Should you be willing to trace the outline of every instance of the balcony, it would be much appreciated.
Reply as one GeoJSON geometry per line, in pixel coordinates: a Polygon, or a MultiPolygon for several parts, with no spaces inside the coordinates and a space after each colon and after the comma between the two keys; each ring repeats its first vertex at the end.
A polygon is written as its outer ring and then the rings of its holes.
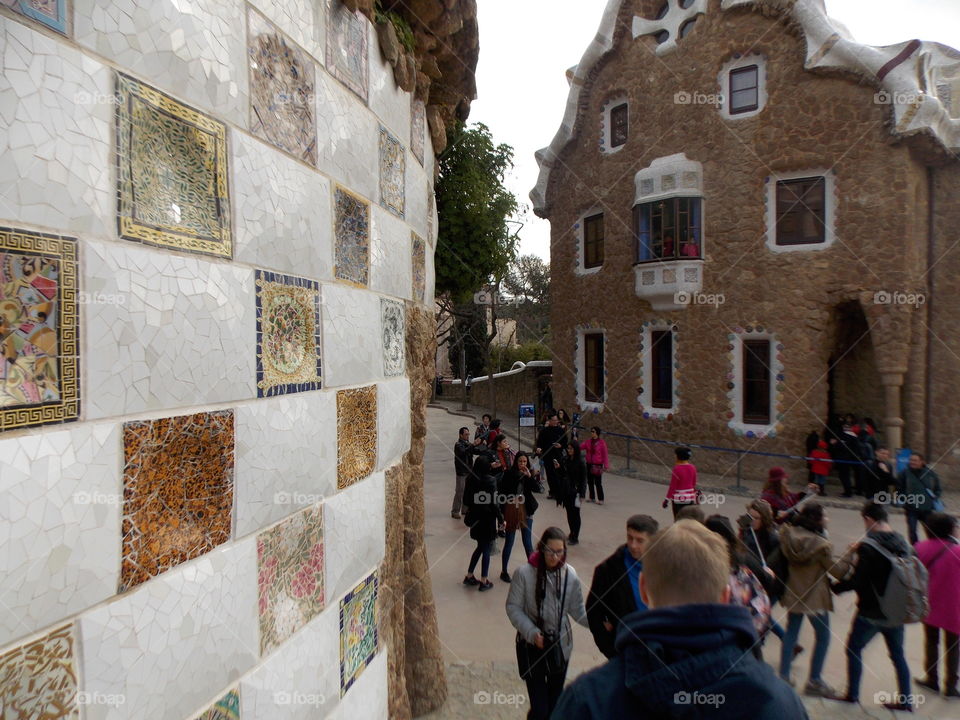
{"type": "Polygon", "coordinates": [[[649,302],[655,311],[683,309],[694,300],[693,296],[701,291],[703,278],[703,259],[698,259],[648,261],[635,264],[635,290],[638,297],[649,302]]]}

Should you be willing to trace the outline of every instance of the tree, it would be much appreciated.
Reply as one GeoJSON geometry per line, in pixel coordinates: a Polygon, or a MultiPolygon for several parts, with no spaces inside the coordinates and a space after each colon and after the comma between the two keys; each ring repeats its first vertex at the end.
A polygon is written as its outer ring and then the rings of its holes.
{"type": "Polygon", "coordinates": [[[550,265],[537,255],[528,254],[518,257],[510,266],[503,284],[505,292],[511,297],[511,303],[502,307],[501,315],[516,320],[517,328],[517,339],[521,344],[545,342],[549,334],[549,301],[550,265]]]}

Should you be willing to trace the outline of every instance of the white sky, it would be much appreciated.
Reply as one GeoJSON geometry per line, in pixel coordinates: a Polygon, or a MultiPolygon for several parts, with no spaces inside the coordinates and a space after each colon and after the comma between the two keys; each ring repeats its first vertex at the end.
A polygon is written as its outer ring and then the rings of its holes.
{"type": "MultiPolygon", "coordinates": [[[[577,64],[598,29],[606,0],[479,0],[480,53],[477,74],[478,98],[472,105],[469,122],[482,122],[490,127],[495,141],[509,144],[515,149],[515,168],[508,182],[509,189],[529,208],[529,192],[536,183],[538,172],[534,151],[549,145],[561,122],[569,89],[564,71],[577,64]]],[[[844,24],[858,41],[874,45],[890,45],[914,38],[935,41],[960,49],[960,0],[826,0],[828,14],[844,24]]],[[[549,224],[528,210],[521,233],[521,253],[534,253],[549,260],[549,224]]]]}

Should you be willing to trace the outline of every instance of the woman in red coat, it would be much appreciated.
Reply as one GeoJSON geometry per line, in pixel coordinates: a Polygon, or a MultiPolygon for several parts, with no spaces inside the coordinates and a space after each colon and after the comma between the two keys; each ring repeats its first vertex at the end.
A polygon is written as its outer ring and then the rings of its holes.
{"type": "Polygon", "coordinates": [[[584,457],[587,468],[587,481],[589,493],[589,501],[604,505],[604,493],[602,485],[602,473],[609,469],[608,449],[606,443],[601,437],[601,430],[597,425],[590,429],[590,438],[581,444],[581,449],[584,453],[584,457]]]}
{"type": "Polygon", "coordinates": [[[788,477],[786,471],[780,467],[772,467],[768,472],[768,477],[762,491],[760,498],[770,504],[777,522],[783,522],[791,513],[792,509],[802,501],[806,496],[819,494],[819,486],[812,483],[808,484],[804,492],[790,492],[788,488],[788,477]]]}
{"type": "Polygon", "coordinates": [[[940,631],[944,632],[946,663],[943,693],[948,697],[960,697],[958,686],[958,666],[960,662],[960,590],[960,527],[956,518],[944,513],[930,513],[926,522],[930,538],[915,545],[917,555],[929,572],[928,591],[930,611],[923,623],[925,639],[925,678],[915,680],[921,685],[939,693],[938,676],[939,639],[940,631]]]}

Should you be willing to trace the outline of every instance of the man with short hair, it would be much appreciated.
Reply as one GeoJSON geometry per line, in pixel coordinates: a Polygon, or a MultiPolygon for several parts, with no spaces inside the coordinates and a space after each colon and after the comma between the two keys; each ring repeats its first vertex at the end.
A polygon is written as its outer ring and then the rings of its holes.
{"type": "Polygon", "coordinates": [[[861,514],[866,531],[865,541],[852,544],[837,566],[842,576],[855,562],[855,567],[850,577],[833,585],[833,592],[840,593],[855,589],[858,597],[857,609],[846,645],[848,669],[848,687],[846,695],[838,699],[853,703],[859,702],[859,692],[863,669],[862,654],[864,648],[878,633],[883,635],[896,672],[899,691],[897,702],[883,704],[890,710],[910,710],[910,672],[904,653],[904,624],[896,624],[885,615],[880,605],[880,598],[884,595],[892,566],[888,557],[908,557],[914,552],[901,535],[893,531],[888,522],[888,514],[885,506],[870,500],[862,507],[861,514]]]}
{"type": "Polygon", "coordinates": [[[484,413],[482,417],[480,425],[477,427],[474,435],[474,439],[485,445],[488,445],[488,437],[490,432],[492,419],[491,415],[484,413]]]}
{"type": "Polygon", "coordinates": [[[671,718],[710,717],[719,720],[743,718],[754,720],[793,720],[809,717],[797,694],[750,650],[758,640],[747,608],[728,604],[730,560],[727,544],[720,536],[693,520],[680,520],[652,537],[644,553],[644,567],[639,581],[641,598],[650,610],[623,618],[615,641],[617,655],[602,666],[582,675],[566,688],[552,716],[556,720],[671,718]]]}
{"type": "Polygon", "coordinates": [[[935,500],[939,500],[942,493],[939,477],[934,470],[927,465],[923,456],[915,452],[910,455],[907,468],[903,472],[898,479],[898,489],[905,497],[905,512],[907,520],[909,540],[913,546],[919,541],[918,532],[918,525],[924,523],[928,514],[934,511],[935,500]]]}
{"type": "Polygon", "coordinates": [[[549,411],[546,425],[542,428],[537,437],[535,454],[540,456],[542,467],[547,479],[548,489],[548,499],[555,498],[556,478],[560,469],[553,464],[555,460],[559,462],[563,457],[564,449],[566,443],[564,439],[564,429],[560,426],[558,414],[555,410],[549,411]]]}
{"type": "Polygon", "coordinates": [[[478,448],[480,440],[476,440],[472,445],[469,439],[469,428],[465,426],[459,429],[459,436],[454,448],[456,486],[451,513],[451,518],[460,519],[463,508],[463,496],[466,480],[471,471],[472,465],[472,456],[481,452],[478,448]]]}
{"type": "Polygon", "coordinates": [[[643,567],[642,558],[651,538],[658,531],[658,521],[647,515],[634,515],[628,519],[626,529],[626,544],[621,546],[608,558],[596,566],[586,604],[586,609],[591,630],[598,648],[608,659],[617,655],[614,643],[617,630],[623,618],[639,610],[648,610],[640,595],[639,580],[643,567]]]}

